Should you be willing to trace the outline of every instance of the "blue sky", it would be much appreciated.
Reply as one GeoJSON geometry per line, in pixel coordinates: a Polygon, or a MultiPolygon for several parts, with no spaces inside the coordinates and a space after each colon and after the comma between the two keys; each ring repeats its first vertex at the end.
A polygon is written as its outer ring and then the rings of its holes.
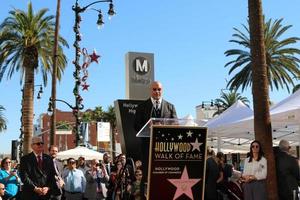
{"type": "MultiPolygon", "coordinates": [[[[232,37],[234,27],[241,28],[241,24],[246,24],[248,13],[247,1],[235,0],[221,1],[217,0],[205,1],[193,0],[189,1],[133,0],[115,0],[114,3],[117,14],[110,21],[105,14],[105,25],[102,29],[98,30],[96,25],[97,13],[91,10],[82,14],[81,32],[83,36],[80,45],[87,48],[91,53],[94,48],[102,56],[99,64],[90,65],[88,83],[91,85],[88,92],[81,92],[85,108],[93,108],[100,105],[105,109],[117,99],[125,99],[125,54],[130,51],[154,53],[155,65],[155,79],[161,81],[165,88],[164,97],[175,104],[179,118],[191,113],[195,118],[195,107],[203,101],[208,101],[219,97],[221,89],[226,88],[226,81],[231,78],[228,74],[228,69],[223,66],[231,59],[224,56],[226,50],[239,47],[228,42],[232,37]]],[[[20,75],[16,73],[10,80],[4,78],[0,84],[0,91],[1,95],[0,102],[6,109],[5,115],[8,120],[8,130],[0,134],[0,153],[10,153],[11,140],[19,138],[21,99],[20,75]]],[[[74,82],[72,74],[74,70],[72,63],[74,56],[74,50],[73,46],[74,38],[73,28],[74,22],[74,14],[71,8],[75,0],[61,0],[61,25],[60,34],[69,41],[70,48],[65,50],[69,62],[63,78],[57,88],[57,98],[73,103],[74,99],[73,92],[74,82]]],[[[296,0],[285,1],[281,0],[263,0],[263,6],[265,15],[267,19],[271,18],[275,19],[284,18],[284,25],[294,25],[285,36],[300,36],[300,1],[296,0]]],[[[28,0],[10,0],[1,2],[0,15],[0,22],[8,16],[8,12],[14,8],[27,9],[28,0]]],[[[35,116],[39,116],[42,112],[46,112],[51,91],[51,80],[44,92],[42,99],[34,102],[35,116]]],[[[32,0],[34,10],[49,8],[48,14],[55,14],[56,0],[32,0]]],[[[289,95],[285,90],[270,92],[271,101],[278,102],[289,95]]],[[[107,4],[95,4],[93,8],[100,8],[106,13],[108,8],[107,4]]],[[[57,102],[57,108],[63,110],[70,110],[63,104],[57,102]]],[[[250,89],[241,94],[252,100],[250,89]]],[[[93,1],[82,0],[78,2],[83,6],[93,1]]],[[[39,75],[36,75],[36,84],[42,83],[39,75]]],[[[39,92],[37,86],[35,95],[39,92]]],[[[295,47],[300,48],[299,43],[295,47]]]]}

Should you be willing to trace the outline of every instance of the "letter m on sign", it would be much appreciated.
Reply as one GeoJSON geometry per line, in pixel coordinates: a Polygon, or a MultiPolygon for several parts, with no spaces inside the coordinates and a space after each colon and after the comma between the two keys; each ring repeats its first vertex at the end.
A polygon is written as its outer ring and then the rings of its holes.
{"type": "Polygon", "coordinates": [[[135,64],[136,68],[135,71],[138,72],[148,72],[148,61],[145,59],[141,61],[140,59],[136,59],[136,66],[135,64]]]}

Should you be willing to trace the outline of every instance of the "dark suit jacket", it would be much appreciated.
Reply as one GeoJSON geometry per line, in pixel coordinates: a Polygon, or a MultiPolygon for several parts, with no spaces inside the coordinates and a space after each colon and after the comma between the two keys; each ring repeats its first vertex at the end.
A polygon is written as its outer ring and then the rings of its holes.
{"type": "Polygon", "coordinates": [[[51,193],[55,196],[61,195],[62,193],[62,189],[59,185],[59,180],[63,180],[62,175],[64,167],[62,162],[56,159],[53,159],[53,163],[54,161],[55,163],[54,167],[56,164],[57,171],[57,173],[55,169],[56,175],[55,177],[56,181],[56,185],[57,187],[52,190],[51,193]]]}
{"type": "Polygon", "coordinates": [[[279,199],[282,200],[288,200],[293,199],[293,195],[292,191],[295,190],[297,191],[298,187],[298,183],[300,180],[300,171],[297,159],[286,153],[279,150],[276,155],[276,164],[277,180],[279,195],[279,199]]]}
{"type": "Polygon", "coordinates": [[[211,157],[210,157],[206,160],[206,164],[205,187],[205,200],[214,200],[218,199],[217,194],[217,182],[216,182],[219,177],[219,169],[218,165],[215,160],[211,157]]]}
{"type": "Polygon", "coordinates": [[[59,174],[57,174],[61,177],[62,177],[63,169],[64,171],[64,166],[62,162],[56,159],[52,161],[56,162],[56,164],[58,171],[59,174]]]}
{"type": "Polygon", "coordinates": [[[37,160],[34,153],[32,151],[31,153],[26,155],[21,158],[20,165],[20,177],[23,183],[22,192],[22,199],[27,200],[31,200],[48,199],[52,189],[56,188],[55,177],[55,171],[52,158],[48,155],[47,154],[43,154],[42,158],[43,168],[41,171],[38,167],[38,165],[37,160]],[[49,187],[50,189],[47,195],[45,196],[40,196],[36,193],[34,191],[35,186],[36,187],[49,187]]]}
{"type": "MultiPolygon", "coordinates": [[[[149,98],[138,106],[135,119],[135,130],[138,132],[152,116],[152,115],[154,111],[153,105],[151,99],[152,98],[149,98]]],[[[157,118],[177,118],[176,110],[175,109],[174,105],[163,99],[161,104],[161,115],[157,118]]]]}
{"type": "MultiPolygon", "coordinates": [[[[149,99],[138,105],[138,106],[135,118],[135,130],[138,132],[146,123],[151,117],[153,117],[154,108],[150,97],[149,99]]],[[[149,138],[145,137],[141,138],[141,151],[142,155],[141,156],[143,172],[143,181],[147,182],[148,168],[149,148],[149,138]]],[[[156,116],[156,118],[177,118],[176,110],[175,109],[174,105],[170,103],[165,100],[162,100],[161,105],[161,109],[160,116],[156,116]]]]}

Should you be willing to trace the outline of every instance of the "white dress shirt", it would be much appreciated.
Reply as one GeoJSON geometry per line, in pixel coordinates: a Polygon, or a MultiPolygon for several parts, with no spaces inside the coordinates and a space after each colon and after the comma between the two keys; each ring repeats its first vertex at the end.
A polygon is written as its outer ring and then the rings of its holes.
{"type": "Polygon", "coordinates": [[[154,108],[156,109],[157,101],[158,101],[158,109],[160,110],[161,109],[162,99],[161,98],[158,100],[155,100],[155,99],[151,97],[151,100],[154,108]]]}
{"type": "Polygon", "coordinates": [[[243,175],[253,175],[255,176],[257,180],[261,180],[266,179],[267,175],[267,162],[265,158],[266,157],[262,157],[259,161],[252,159],[252,162],[249,162],[249,159],[251,158],[246,158],[244,161],[244,166],[243,175]]]}

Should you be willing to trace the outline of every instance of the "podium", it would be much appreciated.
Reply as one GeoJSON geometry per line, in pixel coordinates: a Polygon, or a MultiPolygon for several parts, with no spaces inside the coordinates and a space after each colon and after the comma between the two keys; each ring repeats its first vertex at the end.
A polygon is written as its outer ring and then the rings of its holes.
{"type": "Polygon", "coordinates": [[[148,151],[149,151],[148,155],[141,155],[145,158],[142,165],[149,164],[144,168],[148,171],[144,171],[143,174],[147,173],[147,199],[150,200],[160,199],[169,200],[177,199],[182,195],[191,199],[204,199],[204,190],[206,151],[207,127],[201,127],[201,122],[196,120],[188,119],[177,119],[155,118],[151,118],[136,135],[136,136],[149,143],[148,151]],[[148,164],[144,161],[148,159],[148,164]]]}
{"type": "Polygon", "coordinates": [[[136,135],[138,137],[150,137],[151,127],[153,125],[172,125],[185,126],[200,127],[205,124],[203,122],[203,121],[191,119],[186,119],[168,118],[150,118],[147,122],[140,130],[136,135]]]}

